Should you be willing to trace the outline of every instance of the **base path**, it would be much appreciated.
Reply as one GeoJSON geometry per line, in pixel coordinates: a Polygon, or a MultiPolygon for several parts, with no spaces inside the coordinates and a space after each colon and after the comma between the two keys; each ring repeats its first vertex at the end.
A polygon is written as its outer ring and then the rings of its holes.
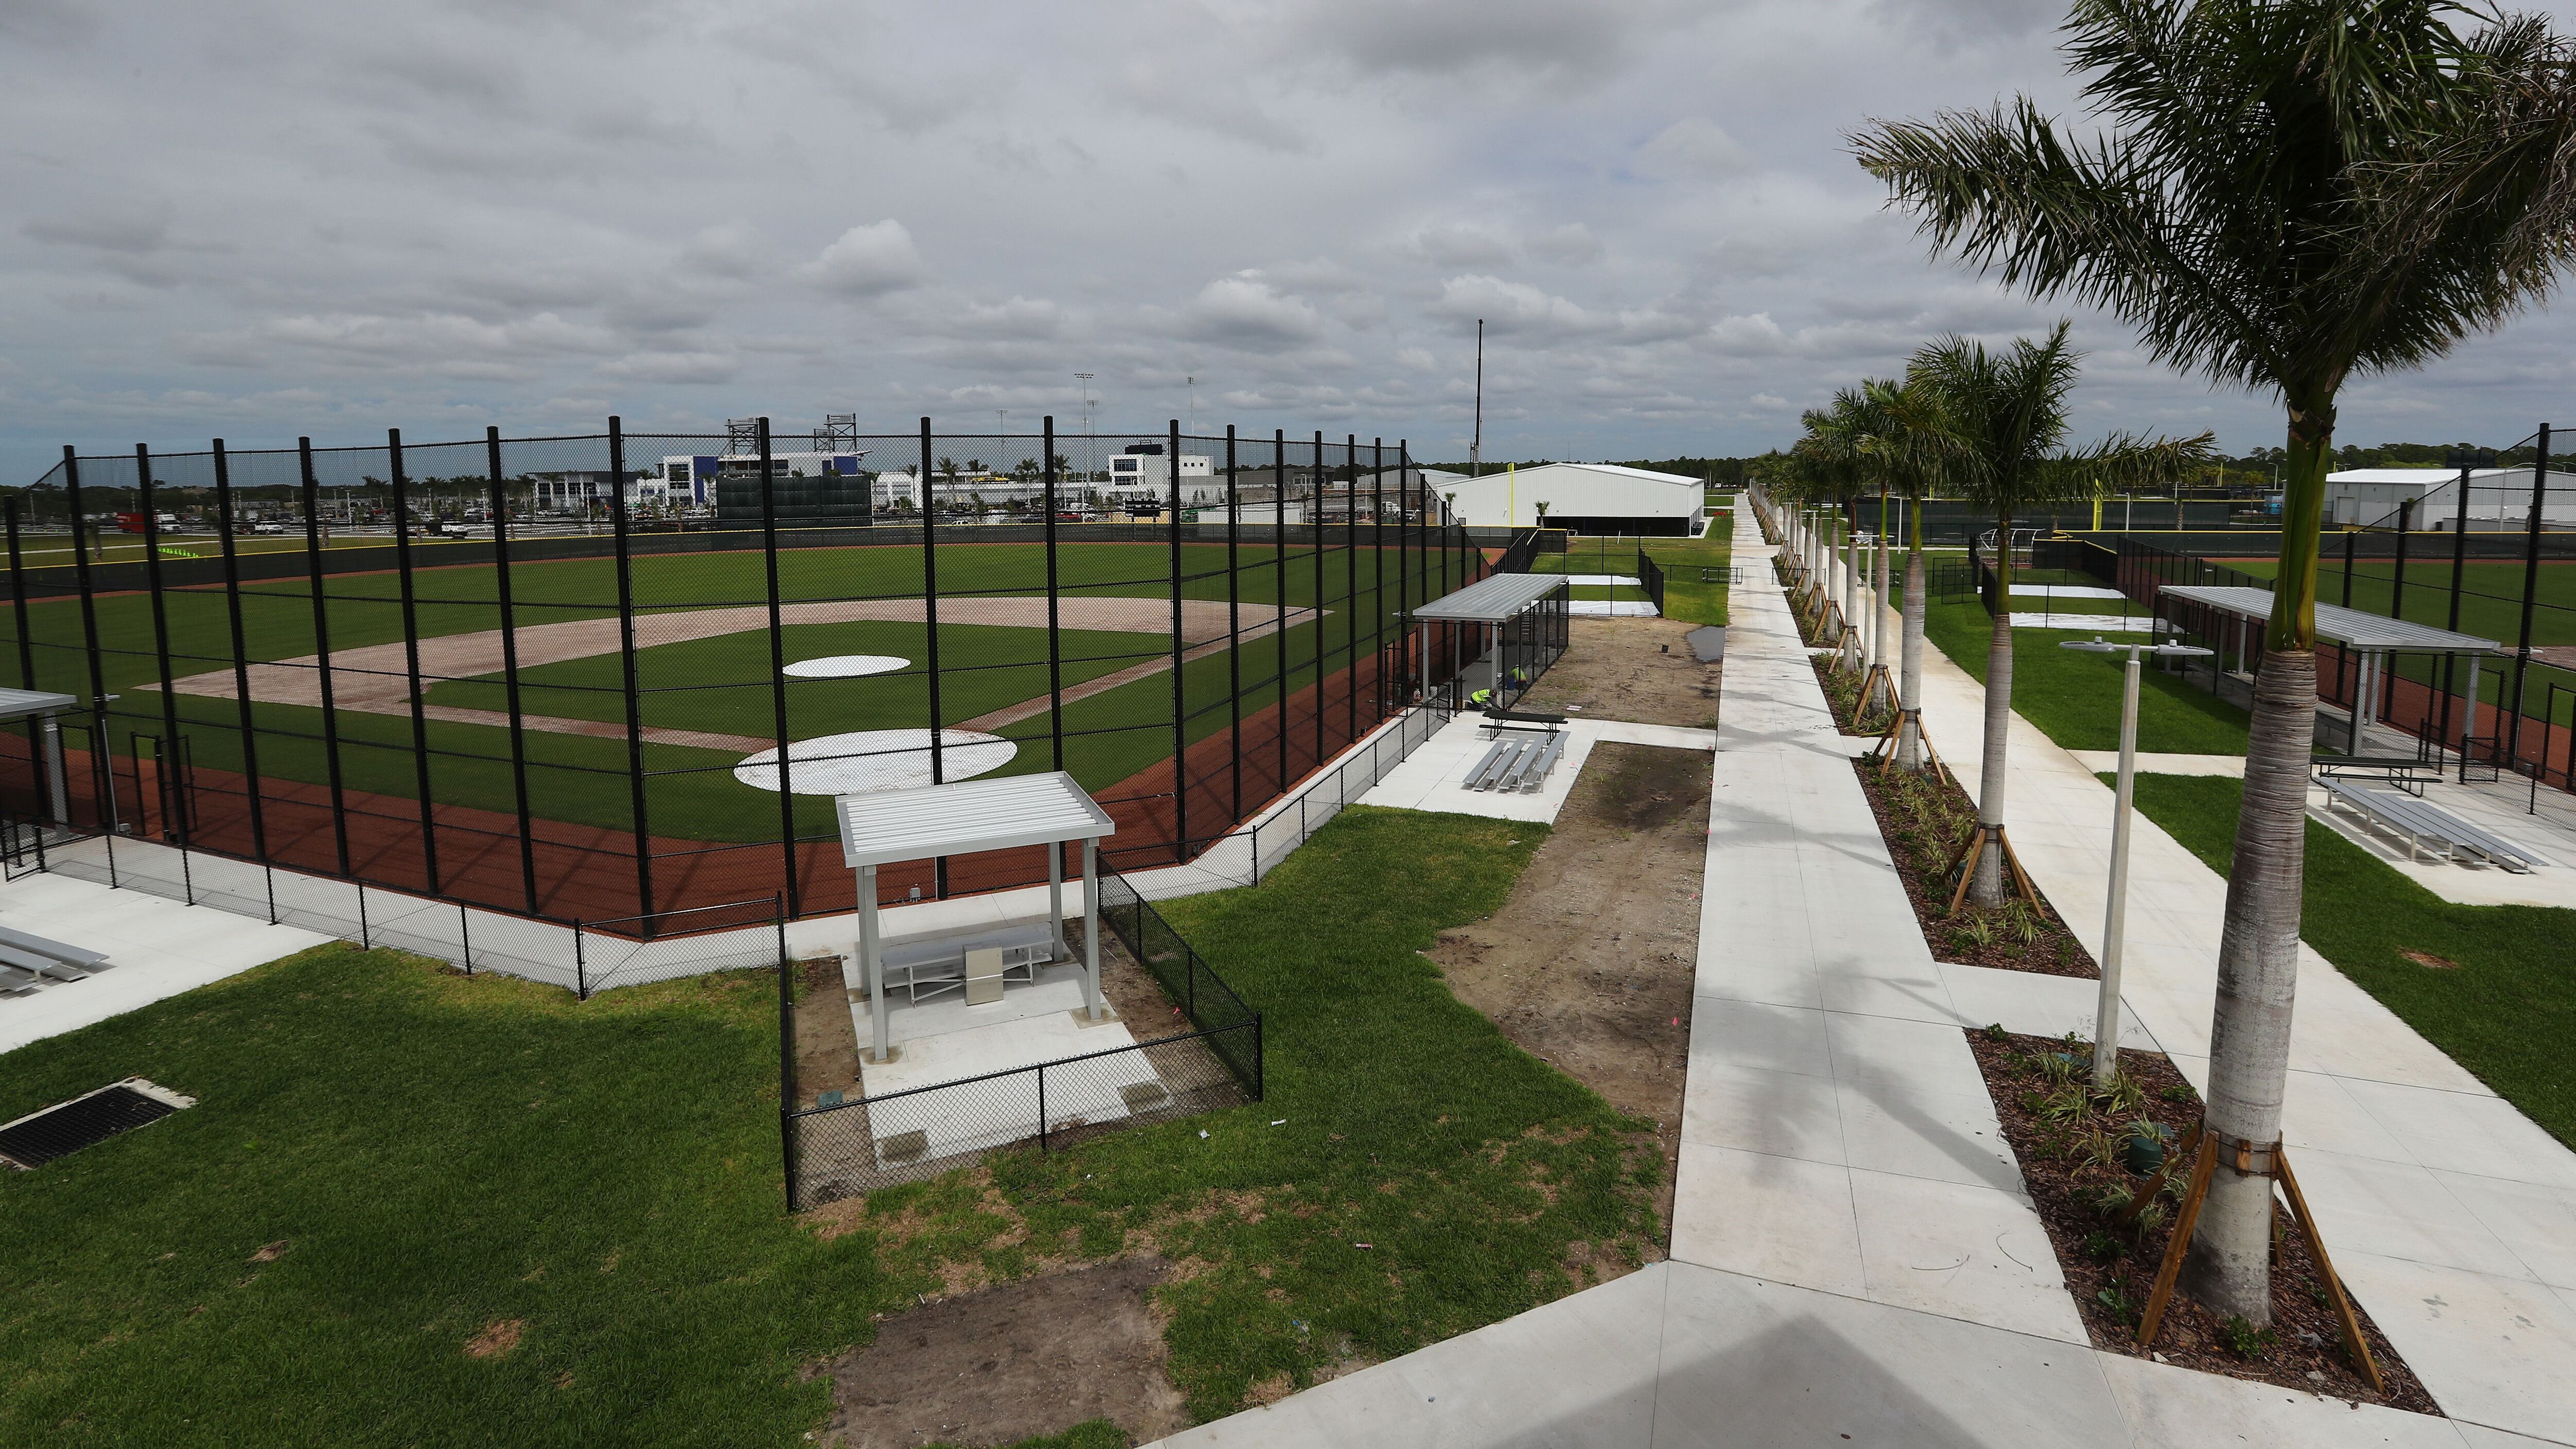
{"type": "MultiPolygon", "coordinates": [[[[520,627],[514,634],[500,630],[427,637],[417,643],[422,681],[469,679],[501,672],[506,668],[505,639],[514,642],[520,671],[618,652],[625,646],[619,621],[614,616],[520,627]]],[[[411,709],[411,669],[403,643],[333,650],[328,671],[334,709],[407,717],[411,709]]],[[[1277,606],[1183,599],[1180,625],[1188,660],[1267,635],[1281,626],[1277,606]]],[[[1063,597],[1056,604],[1061,628],[1083,631],[1169,634],[1173,616],[1168,597],[1063,597]]],[[[770,611],[760,605],[641,615],[634,622],[638,649],[767,629],[770,611]]],[[[254,702],[321,707],[324,672],[319,655],[250,664],[246,672],[254,702]]],[[[927,601],[916,598],[786,604],[778,611],[782,625],[882,622],[927,623],[927,601]]],[[[1036,596],[944,599],[941,624],[1047,628],[1048,599],[1036,596]]],[[[638,732],[643,741],[746,753],[777,747],[777,739],[648,726],[638,732]]],[[[619,722],[523,714],[521,726],[538,732],[625,739],[627,729],[619,722]]],[[[1068,703],[1168,670],[1172,660],[1164,655],[1065,689],[1068,703]]],[[[240,689],[234,671],[227,669],[178,678],[171,687],[180,694],[233,699],[240,689]]],[[[506,728],[511,716],[501,711],[424,704],[424,718],[506,728]]],[[[1041,696],[961,723],[964,729],[991,730],[1045,711],[1052,700],[1041,696]]],[[[1312,621],[1329,611],[1293,607],[1285,614],[1288,628],[1312,621]]]]}

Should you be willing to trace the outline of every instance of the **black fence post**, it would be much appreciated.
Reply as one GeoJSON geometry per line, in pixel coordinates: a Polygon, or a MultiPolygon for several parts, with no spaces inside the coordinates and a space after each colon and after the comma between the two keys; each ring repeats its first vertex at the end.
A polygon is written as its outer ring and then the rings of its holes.
{"type": "Polygon", "coordinates": [[[179,773],[180,737],[170,661],[168,627],[161,565],[158,514],[148,445],[137,443],[135,450],[138,486],[138,506],[144,521],[147,588],[150,592],[157,676],[161,693],[164,734],[169,743],[156,761],[156,780],[163,803],[165,834],[176,834],[184,846],[187,836],[188,810],[179,773]]]}
{"type": "Polygon", "coordinates": [[[586,955],[582,920],[577,918],[571,923],[575,953],[577,999],[587,1000],[586,955]]]}
{"type": "Polygon", "coordinates": [[[1388,682],[1385,676],[1385,599],[1384,450],[1382,437],[1373,439],[1372,474],[1372,516],[1373,590],[1371,609],[1371,652],[1377,677],[1373,691],[1373,720],[1383,720],[1387,711],[1388,682]]]}
{"type": "Polygon", "coordinates": [[[1358,499],[1356,434],[1345,435],[1345,468],[1349,476],[1345,492],[1346,508],[1344,524],[1345,586],[1345,748],[1359,739],[1356,663],[1360,634],[1353,612],[1358,606],[1356,551],[1358,544],[1356,509],[1358,499]]]}
{"type": "Polygon", "coordinates": [[[12,597],[21,688],[35,689],[35,671],[30,626],[29,604],[21,541],[21,500],[14,491],[0,501],[0,509],[5,509],[5,514],[12,597]]]}
{"type": "Polygon", "coordinates": [[[1059,580],[1057,471],[1053,416],[1047,414],[1042,421],[1042,464],[1047,615],[1047,636],[1050,721],[1051,767],[1059,771],[1064,770],[1064,749],[1059,580]]]}
{"type": "Polygon", "coordinates": [[[495,578],[503,646],[512,780],[525,908],[530,915],[538,915],[538,893],[528,779],[508,535],[508,502],[499,427],[489,426],[486,433],[487,468],[493,531],[495,578]]]}
{"type": "Polygon", "coordinates": [[[791,915],[797,913],[800,905],[800,865],[791,772],[792,734],[785,667],[772,442],[768,417],[762,416],[755,423],[760,498],[774,732],[777,740],[780,840],[786,897],[791,915]]]}
{"type": "Polygon", "coordinates": [[[1319,770],[1330,755],[1326,747],[1327,647],[1324,606],[1327,588],[1324,525],[1323,519],[1327,488],[1327,474],[1324,436],[1319,428],[1313,435],[1315,478],[1312,530],[1314,575],[1314,683],[1315,764],[1319,770]]]}
{"type": "Polygon", "coordinates": [[[419,824],[422,834],[424,873],[427,893],[440,894],[441,885],[432,790],[431,756],[425,717],[417,622],[408,479],[399,429],[388,429],[388,461],[407,680],[419,824]]]}
{"type": "Polygon", "coordinates": [[[2355,545],[2357,533],[2348,529],[2344,536],[2344,552],[2341,603],[2343,607],[2350,608],[2352,601],[2353,578],[2355,562],[2355,545]]]}
{"type": "Polygon", "coordinates": [[[1225,442],[1225,464],[1227,520],[1226,550],[1227,572],[1229,699],[1231,738],[1231,821],[1239,824],[1243,818],[1242,729],[1242,695],[1240,618],[1241,606],[1239,550],[1240,509],[1237,476],[1237,436],[1235,424],[1228,424],[1225,442]]]}
{"type": "MultiPolygon", "coordinates": [[[[265,879],[268,853],[264,822],[263,788],[257,755],[256,732],[242,602],[228,457],[224,440],[218,437],[211,442],[236,700],[236,708],[254,857],[261,862],[265,879]]],[[[275,924],[272,900],[271,924],[275,924]]]]}
{"type": "Polygon", "coordinates": [[[780,1126],[784,1183],[788,1212],[797,1211],[799,1203],[799,1159],[794,1128],[797,1097],[795,1066],[795,1045],[792,964],[782,945],[777,965],[778,981],[781,1091],[780,1100],[780,1126]]]}
{"type": "Polygon", "coordinates": [[[94,767],[109,751],[103,717],[106,690],[103,675],[103,657],[95,610],[95,592],[90,560],[82,541],[84,518],[78,459],[74,446],[65,445],[63,453],[67,507],[71,517],[71,540],[90,684],[89,709],[100,712],[101,720],[91,744],[94,767]]]}
{"type": "MultiPolygon", "coordinates": [[[[2455,633],[2458,629],[2464,580],[2472,473],[2472,463],[2464,457],[2459,460],[2458,493],[2454,521],[2453,570],[2446,627],[2455,633]]],[[[2457,654],[2445,653],[2441,734],[2447,742],[2452,718],[2452,702],[2456,685],[2457,654]]],[[[2468,744],[2465,736],[2460,743],[2462,770],[2466,769],[2468,744]]]]}
{"type": "Polygon", "coordinates": [[[1182,583],[1183,579],[1181,528],[1181,440],[1179,420],[1171,419],[1168,425],[1167,487],[1171,649],[1172,661],[1173,755],[1175,818],[1175,862],[1188,859],[1189,832],[1188,821],[1187,723],[1182,583]]]}
{"type": "Polygon", "coordinates": [[[337,717],[329,641],[325,555],[320,532],[320,502],[309,437],[298,437],[298,453],[308,561],[326,761],[338,874],[345,878],[353,872],[347,831],[343,776],[336,732],[337,717]]]}
{"type": "Polygon", "coordinates": [[[645,918],[641,933],[650,940],[654,900],[651,845],[641,716],[640,679],[631,556],[632,532],[622,418],[613,414],[608,420],[612,521],[615,551],[615,579],[619,623],[638,915],[645,918]]]}
{"type": "Polygon", "coordinates": [[[1287,472],[1284,429],[1274,429],[1273,473],[1276,508],[1272,538],[1274,588],[1276,675],[1276,731],[1278,739],[1279,789],[1282,796],[1289,788],[1291,780],[1290,706],[1291,676],[1288,635],[1289,537],[1285,509],[1287,498],[1287,472]]]}
{"type": "Polygon", "coordinates": [[[1042,1152],[1049,1150],[1049,1128],[1045,1081],[1045,1065],[1042,1061],[1035,1072],[1037,1092],[1039,1136],[1042,1152]]]}
{"type": "Polygon", "coordinates": [[[2507,759],[2519,763],[2519,745],[2528,671],[2532,654],[2532,638],[2552,427],[2544,422],[2538,429],[2532,492],[2526,531],[2525,569],[2510,729],[2506,752],[2507,759]]]}
{"type": "MultiPolygon", "coordinates": [[[[921,512],[926,636],[925,658],[932,783],[944,783],[944,717],[941,686],[941,660],[935,534],[937,510],[935,488],[931,481],[933,438],[931,417],[919,418],[920,471],[923,499],[921,512]]],[[[934,860],[934,898],[945,899],[949,893],[948,859],[943,855],[934,860]]]]}

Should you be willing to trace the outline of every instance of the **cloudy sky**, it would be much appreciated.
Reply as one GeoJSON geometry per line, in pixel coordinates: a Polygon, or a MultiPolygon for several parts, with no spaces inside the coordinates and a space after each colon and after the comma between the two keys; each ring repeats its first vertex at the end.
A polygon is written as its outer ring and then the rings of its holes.
{"type": "MultiPolygon", "coordinates": [[[[400,7],[275,0],[109,7],[81,0],[1,0],[0,481],[32,479],[68,441],[86,450],[375,439],[597,428],[612,410],[643,431],[766,412],[791,429],[854,410],[866,430],[904,431],[924,412],[955,428],[1078,426],[1086,371],[1102,428],[1158,429],[1164,419],[1412,438],[1418,457],[1465,456],[1477,318],[1487,320],[1486,456],[1740,454],[1788,442],[1799,410],[1947,329],[2003,337],[2054,318],[1927,254],[1842,149],[1848,128],[2023,90],[2063,103],[2049,0],[1129,0],[1105,5],[664,0],[426,0],[400,7]]],[[[2343,440],[2518,440],[2563,397],[2576,310],[2562,305],[2419,374],[2354,386],[2343,404],[2343,440]]],[[[2097,426],[2216,430],[2237,451],[2281,440],[2269,399],[2211,390],[2148,365],[2116,323],[2076,313],[2091,359],[2082,405],[2097,426]]]]}

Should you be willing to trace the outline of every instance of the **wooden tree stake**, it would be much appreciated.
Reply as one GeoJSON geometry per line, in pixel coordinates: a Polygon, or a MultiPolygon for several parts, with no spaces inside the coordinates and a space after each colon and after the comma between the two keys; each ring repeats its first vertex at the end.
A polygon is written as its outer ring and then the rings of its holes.
{"type": "Polygon", "coordinates": [[[2275,1159],[2284,1192],[2315,1266],[2324,1283],[2339,1324],[2346,1350],[2375,1391],[2385,1394],[2386,1384],[2362,1333],[2358,1317],[2339,1276],[2330,1262],[2320,1233],[2282,1150],[2275,1148],[2275,1159]]]}
{"type": "Polygon", "coordinates": [[[2143,1347],[2151,1344],[2161,1323],[2186,1252],[2216,1164],[2214,1135],[2201,1131],[2190,1183],[2177,1214],[2175,1225],[2137,1331],[2137,1342],[2143,1347]]]}

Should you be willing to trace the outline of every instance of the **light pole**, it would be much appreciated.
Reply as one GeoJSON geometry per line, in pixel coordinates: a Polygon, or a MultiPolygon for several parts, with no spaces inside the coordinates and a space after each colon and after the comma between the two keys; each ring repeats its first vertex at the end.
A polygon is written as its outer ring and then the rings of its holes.
{"type": "Polygon", "coordinates": [[[2093,640],[2060,641],[2063,648],[2092,653],[2126,653],[2115,810],[2092,1074],[2095,1092],[2109,1093],[2116,1071],[2121,1016],[2120,975],[2123,945],[2127,870],[2133,808],[2137,723],[2142,674],[2142,657],[2151,654],[2160,658],[2207,657],[2209,649],[2175,643],[2115,643],[2096,636],[2093,640]]]}

